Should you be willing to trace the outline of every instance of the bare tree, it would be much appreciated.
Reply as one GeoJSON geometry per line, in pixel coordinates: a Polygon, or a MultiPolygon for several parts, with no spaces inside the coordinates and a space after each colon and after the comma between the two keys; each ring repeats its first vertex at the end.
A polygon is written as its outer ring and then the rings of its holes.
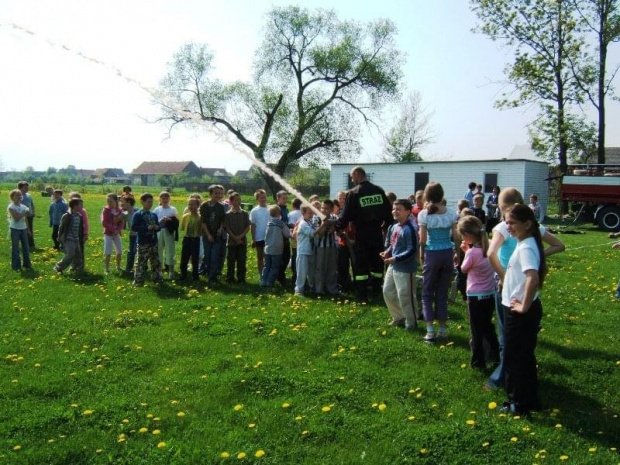
{"type": "Polygon", "coordinates": [[[396,122],[385,137],[383,153],[381,157],[383,161],[401,163],[417,161],[422,160],[420,152],[421,148],[433,142],[434,140],[434,134],[431,125],[432,112],[429,113],[423,105],[422,101],[422,97],[419,91],[415,91],[408,94],[404,100],[400,103],[400,115],[396,122]]]}

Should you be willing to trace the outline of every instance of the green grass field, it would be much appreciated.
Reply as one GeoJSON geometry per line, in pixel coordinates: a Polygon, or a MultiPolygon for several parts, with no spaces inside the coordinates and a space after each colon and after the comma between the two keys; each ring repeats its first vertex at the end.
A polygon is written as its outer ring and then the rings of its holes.
{"type": "MultiPolygon", "coordinates": [[[[500,414],[503,392],[485,392],[482,387],[487,375],[469,368],[469,332],[464,303],[450,305],[449,344],[429,346],[422,342],[423,330],[411,333],[387,327],[388,313],[381,300],[359,306],[344,297],[337,300],[298,299],[279,289],[265,293],[258,287],[254,254],[248,260],[248,286],[221,285],[215,289],[172,282],[135,289],[128,277],[103,274],[102,237],[97,221],[105,197],[89,193],[85,199],[92,230],[86,249],[86,277],[58,276],[51,269],[61,255],[52,250],[47,218],[38,218],[35,223],[38,251],[33,254],[35,273],[15,273],[10,268],[10,245],[5,232],[0,239],[0,464],[162,463],[367,464],[417,463],[444,464],[620,463],[620,303],[613,296],[620,273],[620,251],[611,250],[606,234],[584,225],[584,235],[559,235],[569,250],[549,260],[551,271],[543,293],[544,319],[538,350],[541,396],[546,410],[523,419],[500,414]]],[[[47,211],[47,200],[35,198],[41,214],[47,211]]],[[[174,195],[172,205],[181,206],[185,197],[174,195]]]]}

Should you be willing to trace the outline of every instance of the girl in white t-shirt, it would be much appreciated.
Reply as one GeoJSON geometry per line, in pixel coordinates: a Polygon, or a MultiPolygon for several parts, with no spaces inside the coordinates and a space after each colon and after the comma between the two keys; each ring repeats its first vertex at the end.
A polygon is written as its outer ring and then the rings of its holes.
{"type": "Polygon", "coordinates": [[[178,214],[176,208],[170,205],[170,195],[167,191],[162,191],[159,196],[159,206],[152,211],[157,216],[160,228],[158,235],[158,250],[160,262],[167,267],[170,279],[174,279],[175,251],[175,234],[169,225],[176,223],[178,230],[178,214]]]}
{"type": "Polygon", "coordinates": [[[20,242],[22,250],[23,262],[24,269],[31,269],[31,264],[29,256],[28,231],[26,220],[26,216],[31,210],[22,203],[23,194],[19,189],[11,190],[10,197],[11,202],[7,209],[9,216],[9,224],[11,236],[12,252],[12,268],[15,272],[21,270],[22,262],[20,258],[19,250],[20,242]]]}
{"type": "MultiPolygon", "coordinates": [[[[493,235],[489,246],[488,257],[496,273],[499,285],[496,301],[496,318],[498,329],[498,335],[500,347],[500,363],[488,379],[485,388],[495,389],[504,387],[504,378],[503,353],[504,339],[503,335],[504,315],[508,310],[501,305],[501,290],[509,260],[518,243],[517,239],[511,236],[505,221],[502,221],[493,228],[493,235]]],[[[502,215],[506,215],[516,204],[524,204],[523,196],[515,187],[507,187],[498,195],[498,207],[502,215]]],[[[539,225],[539,231],[543,241],[547,246],[544,251],[545,257],[564,251],[565,247],[562,241],[548,231],[543,226],[539,225]]]]}
{"type": "Polygon", "coordinates": [[[531,209],[524,204],[517,204],[507,213],[505,221],[510,234],[518,240],[517,247],[510,258],[504,279],[502,291],[502,306],[509,308],[504,317],[504,351],[505,387],[508,399],[504,406],[505,411],[519,415],[526,414],[531,410],[541,410],[541,405],[538,395],[538,387],[535,351],[540,323],[542,318],[542,307],[539,295],[547,270],[543,244],[538,224],[531,209]]]}

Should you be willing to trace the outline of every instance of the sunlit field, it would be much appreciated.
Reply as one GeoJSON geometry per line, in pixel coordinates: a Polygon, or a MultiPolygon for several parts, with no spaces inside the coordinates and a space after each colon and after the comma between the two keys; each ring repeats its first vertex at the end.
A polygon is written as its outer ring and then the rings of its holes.
{"type": "MultiPolygon", "coordinates": [[[[5,232],[0,239],[0,464],[59,464],[102,463],[151,464],[167,463],[368,464],[418,463],[441,464],[620,463],[620,302],[613,297],[620,274],[620,251],[611,249],[607,235],[587,225],[574,229],[585,234],[558,234],[569,250],[549,260],[550,272],[543,293],[544,319],[537,350],[543,411],[522,419],[500,413],[504,392],[486,392],[481,388],[488,374],[470,368],[469,333],[465,304],[459,299],[450,305],[449,340],[443,345],[429,346],[422,341],[423,329],[411,333],[388,327],[389,315],[381,299],[359,306],[348,296],[336,299],[298,298],[279,287],[267,292],[259,287],[254,253],[249,252],[247,285],[221,284],[216,287],[168,281],[134,289],[131,277],[103,273],[103,242],[98,217],[105,200],[103,194],[84,195],[91,225],[84,276],[58,275],[51,270],[62,255],[52,249],[47,217],[48,199],[35,198],[40,217],[35,220],[37,250],[32,255],[35,272],[13,272],[10,266],[10,243],[5,232]]],[[[175,193],[172,204],[181,209],[186,197],[175,193]]],[[[181,245],[177,243],[177,264],[181,245]]]]}

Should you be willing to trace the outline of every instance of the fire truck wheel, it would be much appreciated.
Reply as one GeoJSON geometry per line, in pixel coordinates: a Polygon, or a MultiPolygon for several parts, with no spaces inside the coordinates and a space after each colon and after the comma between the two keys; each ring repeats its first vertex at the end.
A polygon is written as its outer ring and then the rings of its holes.
{"type": "Polygon", "coordinates": [[[601,210],[597,216],[597,222],[599,226],[606,231],[620,231],[620,208],[611,206],[609,206],[601,210]]]}

